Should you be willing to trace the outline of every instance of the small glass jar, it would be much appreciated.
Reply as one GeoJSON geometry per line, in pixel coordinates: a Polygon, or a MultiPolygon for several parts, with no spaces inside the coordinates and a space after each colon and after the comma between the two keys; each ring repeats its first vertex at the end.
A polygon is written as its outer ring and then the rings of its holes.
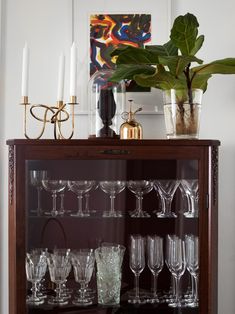
{"type": "Polygon", "coordinates": [[[112,69],[104,69],[96,72],[90,79],[88,86],[89,119],[89,138],[119,138],[119,129],[121,122],[121,113],[123,112],[125,103],[125,81],[115,82],[111,82],[110,79],[114,72],[112,69]]]}

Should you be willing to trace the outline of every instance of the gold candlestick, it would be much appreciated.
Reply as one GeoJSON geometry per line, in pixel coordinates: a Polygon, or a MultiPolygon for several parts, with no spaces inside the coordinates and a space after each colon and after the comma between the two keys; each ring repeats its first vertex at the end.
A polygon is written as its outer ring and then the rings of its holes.
{"type": "Polygon", "coordinates": [[[74,105],[78,105],[76,96],[71,96],[69,104],[62,101],[57,101],[57,104],[54,106],[43,104],[30,104],[28,100],[28,96],[24,96],[21,103],[24,107],[24,136],[28,139],[40,139],[44,133],[47,123],[54,124],[54,139],[71,139],[74,133],[74,105]],[[27,128],[28,110],[32,117],[41,122],[42,122],[42,126],[39,134],[37,137],[33,138],[28,135],[27,128]],[[68,137],[63,136],[62,127],[62,122],[69,121],[67,120],[71,119],[71,131],[68,137]],[[39,109],[44,110],[43,116],[41,118],[39,115],[35,114],[35,110],[39,109]],[[67,105],[71,106],[71,112],[69,113],[66,109],[67,105]],[[51,117],[48,115],[51,114],[51,117]]]}

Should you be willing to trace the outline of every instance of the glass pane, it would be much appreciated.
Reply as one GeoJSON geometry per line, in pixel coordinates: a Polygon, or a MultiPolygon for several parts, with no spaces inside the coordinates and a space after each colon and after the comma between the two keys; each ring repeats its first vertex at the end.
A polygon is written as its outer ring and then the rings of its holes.
{"type": "Polygon", "coordinates": [[[29,259],[28,264],[27,299],[29,313],[39,313],[42,309],[50,311],[59,305],[62,313],[76,313],[80,311],[88,313],[108,313],[108,309],[120,303],[117,313],[157,313],[199,313],[197,292],[199,269],[199,254],[198,243],[200,211],[198,205],[200,201],[198,183],[198,160],[123,160],[64,160],[30,160],[26,162],[26,215],[27,219],[26,246],[29,259]],[[51,264],[51,253],[61,255],[61,249],[68,251],[62,253],[68,256],[72,266],[65,268],[57,281],[54,271],[60,271],[51,264]],[[46,258],[47,268],[46,272],[41,268],[39,273],[35,274],[30,263],[38,252],[46,258]],[[33,284],[33,295],[29,292],[33,284]],[[82,257],[85,264],[80,265],[82,257]]]}

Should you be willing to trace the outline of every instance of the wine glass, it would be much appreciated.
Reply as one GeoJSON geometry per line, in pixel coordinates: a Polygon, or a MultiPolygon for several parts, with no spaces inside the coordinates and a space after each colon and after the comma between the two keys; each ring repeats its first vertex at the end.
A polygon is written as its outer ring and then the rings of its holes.
{"type": "Polygon", "coordinates": [[[37,190],[37,208],[36,210],[32,210],[32,212],[36,212],[38,216],[42,215],[43,212],[41,204],[41,192],[43,188],[42,184],[42,180],[48,179],[47,178],[47,171],[45,170],[31,170],[29,174],[30,174],[30,184],[36,188],[37,190]]]}
{"type": "Polygon", "coordinates": [[[199,217],[198,216],[198,180],[194,179],[190,180],[187,180],[183,179],[182,181],[181,179],[181,185],[186,195],[188,196],[189,200],[189,207],[188,211],[184,213],[185,216],[189,218],[199,217]]]}
{"type": "Polygon", "coordinates": [[[73,252],[72,258],[72,262],[75,280],[75,281],[81,285],[81,287],[79,291],[79,296],[72,301],[72,303],[76,305],[83,306],[91,305],[92,303],[92,299],[88,296],[87,291],[87,287],[91,279],[94,268],[94,264],[95,260],[94,253],[93,249],[83,249],[73,252]]]}
{"type": "Polygon", "coordinates": [[[188,235],[185,237],[186,251],[186,255],[187,269],[192,277],[194,278],[194,284],[195,282],[193,297],[193,301],[188,303],[188,306],[193,307],[198,307],[199,303],[198,298],[198,287],[199,267],[199,241],[197,236],[192,235],[188,235]]]}
{"type": "Polygon", "coordinates": [[[155,180],[154,182],[154,186],[155,190],[159,193],[161,200],[161,211],[156,213],[157,217],[162,218],[176,218],[177,216],[176,214],[171,211],[171,206],[173,198],[177,188],[178,187],[180,182],[177,180],[155,180]]]}
{"type": "Polygon", "coordinates": [[[56,252],[53,254],[49,254],[47,260],[50,276],[51,281],[56,284],[56,288],[55,290],[56,294],[55,297],[51,297],[48,301],[49,304],[58,305],[64,305],[68,304],[68,300],[67,296],[64,296],[62,286],[66,281],[71,269],[71,262],[69,254],[66,252],[56,252]]]}
{"type": "Polygon", "coordinates": [[[115,210],[114,205],[116,195],[123,191],[125,189],[126,183],[125,181],[121,181],[117,180],[118,181],[100,181],[99,185],[102,190],[103,191],[108,194],[109,194],[110,198],[110,210],[108,211],[104,211],[103,216],[104,217],[122,217],[123,215],[121,211],[119,211],[115,210]]]}
{"type": "Polygon", "coordinates": [[[32,283],[32,289],[31,287],[32,295],[28,296],[26,300],[27,304],[36,305],[38,305],[44,303],[44,298],[43,298],[39,295],[38,286],[38,285],[45,275],[47,267],[47,261],[46,254],[43,252],[35,251],[31,253],[26,253],[25,263],[26,275],[28,281],[32,283]]]}
{"type": "Polygon", "coordinates": [[[141,304],[146,303],[146,299],[140,298],[139,287],[139,279],[140,275],[144,269],[145,267],[145,240],[142,236],[138,235],[131,235],[130,238],[130,251],[129,264],[130,268],[134,274],[135,278],[135,295],[130,297],[130,295],[128,301],[128,302],[134,304],[141,304]]]}
{"type": "Polygon", "coordinates": [[[90,216],[90,213],[86,212],[83,211],[83,195],[87,193],[91,190],[95,183],[95,181],[79,180],[81,181],[68,181],[68,186],[69,190],[70,190],[77,195],[78,203],[78,211],[75,213],[71,214],[71,216],[78,217],[86,217],[90,216]]]}
{"type": "Polygon", "coordinates": [[[159,303],[160,301],[158,297],[157,290],[157,279],[159,274],[162,270],[164,265],[163,250],[163,238],[160,237],[156,235],[150,236],[150,234],[147,238],[147,248],[148,262],[148,266],[153,276],[153,292],[152,297],[148,299],[149,304],[150,303],[159,303]]]}
{"type": "Polygon", "coordinates": [[[147,213],[147,212],[143,210],[142,204],[143,200],[143,195],[144,195],[150,192],[153,188],[153,183],[152,181],[144,180],[139,180],[135,181],[131,180],[127,182],[127,186],[130,191],[135,194],[135,195],[137,199],[136,203],[137,207],[136,209],[130,212],[130,216],[136,218],[147,218],[151,216],[147,213]]]}
{"type": "Polygon", "coordinates": [[[50,215],[54,217],[58,215],[59,215],[59,211],[57,209],[56,201],[57,197],[57,193],[61,192],[66,188],[67,182],[68,181],[62,180],[52,180],[46,179],[48,180],[42,180],[42,184],[45,190],[52,193],[53,205],[52,211],[48,212],[45,212],[45,214],[50,215]]]}
{"type": "Polygon", "coordinates": [[[180,280],[186,269],[185,243],[184,241],[179,238],[175,236],[169,236],[168,234],[167,238],[167,242],[166,259],[168,268],[171,273],[172,274],[175,281],[175,300],[170,301],[169,306],[172,307],[180,307],[184,306],[180,299],[180,280]]]}

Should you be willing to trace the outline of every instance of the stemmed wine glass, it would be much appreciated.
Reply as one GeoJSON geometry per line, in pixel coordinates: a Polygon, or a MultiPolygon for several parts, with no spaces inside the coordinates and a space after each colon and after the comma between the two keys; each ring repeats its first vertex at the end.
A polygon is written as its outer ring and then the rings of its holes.
{"type": "Polygon", "coordinates": [[[160,301],[158,297],[157,290],[157,279],[159,274],[162,270],[164,265],[163,250],[163,238],[160,237],[156,235],[150,236],[150,234],[147,238],[147,248],[148,262],[148,266],[153,276],[153,292],[152,296],[148,300],[149,303],[159,303],[160,301]]]}
{"type": "Polygon", "coordinates": [[[199,266],[199,240],[197,236],[192,235],[188,235],[185,237],[186,251],[186,255],[187,269],[192,277],[193,277],[195,285],[194,288],[193,301],[188,303],[188,306],[193,307],[198,307],[199,304],[198,299],[198,286],[199,266]]]}
{"type": "Polygon", "coordinates": [[[170,272],[171,272],[175,281],[175,299],[171,301],[168,305],[171,307],[180,307],[184,306],[180,299],[180,280],[186,269],[185,243],[185,242],[176,236],[172,236],[168,235],[167,237],[166,256],[166,263],[170,272]]]}
{"type": "Polygon", "coordinates": [[[181,185],[183,189],[189,200],[189,207],[188,211],[184,213],[185,216],[189,218],[199,217],[198,216],[198,180],[194,179],[190,180],[186,180],[185,179],[181,180],[181,185]]]}
{"type": "Polygon", "coordinates": [[[99,185],[102,190],[103,191],[108,194],[109,194],[110,198],[110,210],[108,211],[104,211],[103,216],[104,217],[122,217],[123,215],[121,211],[119,211],[115,210],[114,205],[116,195],[120,193],[125,189],[126,183],[125,181],[121,181],[117,180],[118,181],[100,181],[99,185]]]}
{"type": "Polygon", "coordinates": [[[45,212],[45,214],[50,215],[55,217],[55,216],[59,215],[59,211],[57,209],[56,201],[57,197],[57,193],[59,193],[63,191],[66,188],[67,182],[66,180],[53,180],[45,179],[47,180],[42,180],[42,184],[45,190],[52,193],[53,205],[52,211],[48,212],[45,212]]]}
{"type": "Polygon", "coordinates": [[[93,249],[80,249],[82,250],[75,251],[72,256],[72,262],[74,273],[75,281],[79,283],[81,286],[79,293],[80,295],[71,302],[76,305],[83,306],[91,305],[92,303],[92,299],[88,296],[87,291],[87,286],[91,279],[94,268],[94,264],[95,260],[94,253],[93,249]]]}
{"type": "Polygon", "coordinates": [[[130,303],[137,304],[141,304],[146,303],[146,299],[140,298],[139,285],[139,279],[140,275],[144,269],[145,267],[145,239],[140,235],[131,235],[130,238],[130,251],[129,264],[130,268],[134,274],[135,278],[135,295],[130,297],[130,295],[128,301],[130,303]]]}
{"type": "Polygon", "coordinates": [[[78,217],[85,217],[90,216],[90,213],[86,212],[83,211],[83,195],[87,193],[91,190],[95,183],[96,182],[92,180],[90,181],[85,180],[81,180],[79,181],[68,181],[68,186],[69,190],[70,190],[77,195],[78,203],[78,211],[75,213],[71,214],[71,216],[78,217]]]}
{"type": "Polygon", "coordinates": [[[31,212],[35,212],[38,214],[36,215],[41,215],[43,211],[42,212],[41,199],[41,192],[43,188],[42,184],[42,180],[48,179],[47,178],[47,171],[45,170],[31,170],[30,173],[30,184],[36,188],[37,190],[37,208],[36,210],[32,210],[31,212]]]}
{"type": "Polygon", "coordinates": [[[71,260],[70,256],[66,250],[66,252],[60,251],[62,252],[56,252],[53,254],[49,254],[47,260],[50,276],[51,281],[56,284],[56,290],[55,288],[56,295],[55,297],[51,297],[48,301],[49,304],[58,305],[66,305],[68,302],[68,298],[65,296],[63,294],[62,284],[64,284],[70,272],[71,268],[71,260]]]}
{"type": "Polygon", "coordinates": [[[47,261],[46,254],[43,252],[35,251],[31,253],[26,253],[25,264],[26,274],[27,280],[31,282],[32,286],[31,291],[32,291],[32,295],[27,297],[26,301],[28,304],[37,305],[44,303],[44,298],[40,297],[38,289],[38,285],[45,275],[47,267],[47,261]]]}
{"type": "Polygon", "coordinates": [[[135,194],[135,195],[137,199],[136,205],[137,203],[137,208],[134,210],[130,212],[130,216],[136,218],[143,218],[150,217],[150,216],[147,212],[143,210],[142,201],[143,203],[143,195],[149,193],[153,188],[153,183],[152,181],[144,180],[139,180],[135,181],[131,180],[127,182],[127,186],[130,191],[135,194]]]}
{"type": "Polygon", "coordinates": [[[177,180],[155,180],[154,182],[154,186],[155,190],[159,193],[161,200],[161,211],[156,213],[157,217],[162,218],[176,218],[177,216],[176,214],[171,211],[171,206],[173,198],[177,188],[178,187],[180,182],[177,180]]]}

